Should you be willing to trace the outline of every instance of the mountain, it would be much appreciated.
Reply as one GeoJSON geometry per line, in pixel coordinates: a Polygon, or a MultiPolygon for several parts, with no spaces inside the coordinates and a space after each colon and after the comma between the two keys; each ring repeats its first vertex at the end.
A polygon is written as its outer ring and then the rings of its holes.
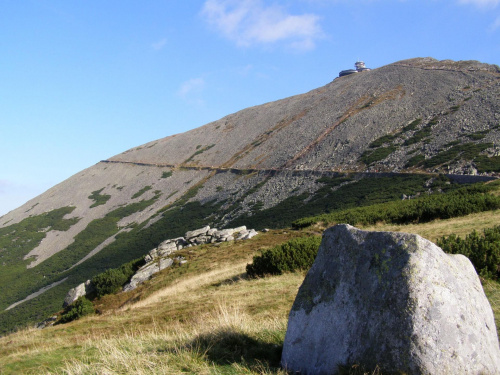
{"type": "Polygon", "coordinates": [[[260,229],[265,226],[284,227],[302,216],[379,201],[398,199],[403,194],[411,195],[443,189],[453,182],[469,182],[496,177],[500,171],[500,67],[472,61],[439,61],[429,58],[418,58],[398,62],[376,69],[338,78],[322,87],[300,95],[246,109],[185,133],[174,135],[131,149],[82,171],[0,218],[0,333],[30,321],[39,321],[60,308],[66,291],[95,274],[141,256],[167,238],[183,235],[186,231],[206,225],[221,227],[244,224],[260,229]]]}

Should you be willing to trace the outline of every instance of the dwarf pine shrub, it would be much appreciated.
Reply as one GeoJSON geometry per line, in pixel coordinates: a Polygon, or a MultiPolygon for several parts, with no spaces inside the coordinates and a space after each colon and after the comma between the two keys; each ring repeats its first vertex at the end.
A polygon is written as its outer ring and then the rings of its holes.
{"type": "Polygon", "coordinates": [[[481,276],[496,279],[500,278],[500,226],[484,229],[483,234],[474,231],[468,235],[463,239],[453,234],[448,237],[444,236],[437,241],[437,245],[441,247],[445,252],[453,254],[462,254],[469,258],[476,270],[481,276]]]}
{"type": "Polygon", "coordinates": [[[321,240],[321,236],[313,236],[311,237],[304,237],[293,239],[287,242],[264,251],[262,254],[253,258],[253,263],[247,265],[246,270],[249,277],[262,277],[266,275],[279,275],[285,272],[290,272],[309,269],[312,265],[315,259],[321,240]]]}
{"type": "Polygon", "coordinates": [[[117,292],[124,284],[128,282],[140,266],[144,265],[144,259],[140,258],[127,263],[118,268],[109,269],[93,277],[92,282],[95,287],[95,292],[97,297],[101,297],[107,294],[111,294],[117,292]]]}
{"type": "Polygon", "coordinates": [[[81,297],[70,305],[66,307],[59,321],[61,323],[66,323],[80,318],[84,316],[95,313],[93,305],[91,301],[84,297],[81,297]]]}

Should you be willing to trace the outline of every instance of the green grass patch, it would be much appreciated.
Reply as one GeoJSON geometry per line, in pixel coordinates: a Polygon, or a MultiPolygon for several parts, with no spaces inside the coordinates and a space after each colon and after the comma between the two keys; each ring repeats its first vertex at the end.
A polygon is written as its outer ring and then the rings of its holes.
{"type": "Polygon", "coordinates": [[[163,171],[161,178],[163,179],[164,178],[168,178],[172,176],[173,172],[171,171],[163,171]]]}

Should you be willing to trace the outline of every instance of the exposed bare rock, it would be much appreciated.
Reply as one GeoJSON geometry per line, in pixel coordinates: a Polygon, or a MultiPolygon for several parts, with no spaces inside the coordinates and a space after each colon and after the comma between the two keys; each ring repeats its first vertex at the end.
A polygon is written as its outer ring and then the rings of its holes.
{"type": "Polygon", "coordinates": [[[82,283],[77,286],[76,287],[69,290],[65,298],[63,303],[63,307],[69,306],[70,305],[79,298],[88,294],[94,291],[95,287],[94,286],[90,280],[88,280],[84,283],[82,283]]]}
{"type": "Polygon", "coordinates": [[[281,363],[289,370],[311,375],[336,373],[339,365],[360,363],[373,368],[378,364],[384,373],[402,372],[409,374],[500,374],[500,351],[493,313],[474,268],[468,259],[461,255],[447,255],[439,247],[417,235],[402,233],[362,231],[348,225],[338,225],[325,231],[317,257],[300,288],[290,314],[281,363]]]}

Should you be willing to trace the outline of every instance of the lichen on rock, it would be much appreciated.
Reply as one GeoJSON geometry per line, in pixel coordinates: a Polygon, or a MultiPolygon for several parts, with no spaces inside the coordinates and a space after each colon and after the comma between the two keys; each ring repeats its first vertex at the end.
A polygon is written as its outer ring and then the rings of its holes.
{"type": "Polygon", "coordinates": [[[463,255],[447,255],[439,247],[417,235],[401,233],[363,231],[348,225],[338,225],[326,230],[315,262],[300,288],[291,311],[283,350],[282,363],[286,369],[307,374],[335,374],[339,365],[359,363],[371,367],[380,366],[384,371],[414,374],[496,374],[500,372],[500,352],[493,314],[472,264],[463,255]]]}

